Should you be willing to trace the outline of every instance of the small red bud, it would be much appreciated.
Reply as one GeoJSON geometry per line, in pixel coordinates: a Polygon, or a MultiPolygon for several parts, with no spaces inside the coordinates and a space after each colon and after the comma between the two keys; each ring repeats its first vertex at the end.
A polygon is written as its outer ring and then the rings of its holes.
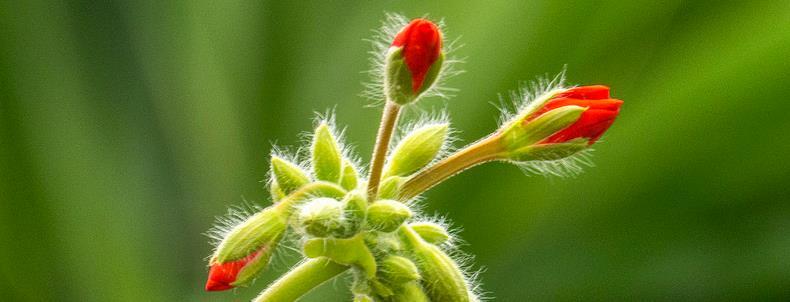
{"type": "Polygon", "coordinates": [[[442,50],[442,38],[441,33],[437,25],[426,19],[414,19],[398,33],[392,43],[392,47],[403,47],[403,55],[407,66],[412,76],[412,89],[415,94],[419,93],[423,84],[426,74],[439,57],[442,50]]]}
{"type": "Polygon", "coordinates": [[[595,85],[591,86],[584,86],[572,88],[556,94],[552,99],[548,101],[529,118],[523,122],[525,123],[552,109],[573,105],[587,108],[582,114],[576,122],[540,142],[540,144],[559,143],[566,142],[573,139],[580,138],[589,139],[588,144],[591,145],[610,127],[619,113],[619,110],[623,102],[617,99],[611,99],[609,93],[609,88],[601,85],[595,85]]]}
{"type": "Polygon", "coordinates": [[[207,282],[205,286],[205,291],[221,291],[233,288],[233,284],[236,280],[239,273],[245,266],[256,259],[260,255],[261,251],[257,251],[241,259],[222,263],[215,263],[211,265],[207,282]]]}

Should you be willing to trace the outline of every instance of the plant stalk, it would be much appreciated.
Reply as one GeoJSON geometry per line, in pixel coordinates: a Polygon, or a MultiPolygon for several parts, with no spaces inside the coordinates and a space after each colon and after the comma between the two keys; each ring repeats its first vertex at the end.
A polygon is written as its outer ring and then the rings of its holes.
{"type": "Polygon", "coordinates": [[[407,180],[401,187],[399,196],[399,200],[408,200],[426,191],[435,185],[467,169],[480,164],[498,159],[499,155],[503,151],[499,140],[500,136],[496,134],[479,141],[462,149],[420,172],[407,180]]]}
{"type": "Polygon", "coordinates": [[[286,302],[295,301],[316,287],[340,274],[350,267],[338,264],[326,258],[322,257],[305,261],[295,267],[268,287],[266,290],[253,300],[253,302],[286,302]]]}
{"type": "Polygon", "coordinates": [[[401,106],[391,101],[387,101],[384,108],[380,125],[377,136],[371,161],[371,168],[367,186],[368,196],[368,200],[370,203],[374,202],[377,196],[383,168],[391,138],[398,120],[401,106]]]}

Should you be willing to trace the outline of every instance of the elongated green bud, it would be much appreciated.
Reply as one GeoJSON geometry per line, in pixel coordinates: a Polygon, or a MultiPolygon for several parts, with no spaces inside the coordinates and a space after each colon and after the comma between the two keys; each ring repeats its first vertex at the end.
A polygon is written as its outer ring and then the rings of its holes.
{"type": "Polygon", "coordinates": [[[398,288],[392,298],[392,302],[431,302],[424,290],[417,281],[413,281],[404,284],[398,288]]]}
{"type": "Polygon", "coordinates": [[[435,223],[429,222],[416,222],[411,224],[410,222],[409,227],[415,232],[424,240],[430,243],[438,245],[444,243],[450,239],[450,235],[445,228],[435,223]]]}
{"type": "Polygon", "coordinates": [[[340,184],[343,188],[347,190],[351,190],[355,189],[358,185],[359,180],[357,179],[359,178],[357,170],[352,163],[348,160],[344,160],[343,163],[342,178],[341,176],[340,184]]]}
{"type": "Polygon", "coordinates": [[[423,280],[422,284],[431,301],[466,302],[470,301],[469,291],[465,280],[458,264],[438,247],[425,241],[415,232],[407,226],[400,228],[403,240],[411,247],[410,248],[423,280]]]}
{"type": "Polygon", "coordinates": [[[420,279],[420,275],[415,264],[410,260],[404,257],[393,255],[384,257],[384,259],[380,261],[380,268],[379,273],[383,279],[390,284],[395,284],[397,285],[420,279]]]}
{"type": "Polygon", "coordinates": [[[384,199],[386,200],[379,200],[368,206],[367,213],[367,226],[372,229],[384,232],[390,232],[394,231],[406,220],[412,216],[411,210],[404,204],[397,201],[384,199]]]}
{"type": "Polygon", "coordinates": [[[378,194],[378,198],[385,199],[396,199],[399,193],[400,187],[406,180],[406,177],[394,176],[389,176],[384,179],[381,183],[378,194]]]}
{"type": "Polygon", "coordinates": [[[364,242],[363,233],[354,237],[346,239],[332,238],[316,238],[305,241],[303,248],[306,257],[312,258],[321,257],[326,257],[338,263],[348,265],[354,265],[362,269],[368,277],[373,278],[376,272],[376,262],[373,255],[364,242]]]}
{"type": "Polygon", "coordinates": [[[446,123],[427,125],[414,130],[403,138],[396,147],[393,152],[386,170],[385,176],[406,176],[422,168],[433,160],[439,152],[444,144],[447,134],[449,125],[446,123]]]}
{"type": "Polygon", "coordinates": [[[335,232],[340,231],[343,227],[342,217],[343,213],[343,204],[331,198],[316,198],[304,204],[299,212],[297,216],[297,223],[306,233],[316,237],[326,237],[335,232]]]}
{"type": "Polygon", "coordinates": [[[275,181],[284,194],[289,194],[304,185],[310,182],[310,180],[306,172],[297,165],[277,156],[271,156],[271,167],[273,176],[275,181]]]}
{"type": "Polygon", "coordinates": [[[312,146],[312,160],[313,168],[316,179],[338,183],[342,172],[342,155],[337,141],[326,122],[322,122],[316,129],[313,139],[312,146]]]}
{"type": "Polygon", "coordinates": [[[232,229],[228,233],[218,246],[210,262],[211,268],[206,286],[209,291],[224,290],[248,283],[261,271],[265,268],[269,261],[286,228],[286,218],[282,211],[274,207],[269,207],[257,213],[232,229]]]}

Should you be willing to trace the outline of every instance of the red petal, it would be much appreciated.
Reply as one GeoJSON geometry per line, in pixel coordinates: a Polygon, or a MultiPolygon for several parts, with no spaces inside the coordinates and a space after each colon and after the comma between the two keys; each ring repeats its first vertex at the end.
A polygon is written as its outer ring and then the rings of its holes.
{"type": "Polygon", "coordinates": [[[415,93],[419,91],[422,85],[427,72],[438,58],[441,52],[442,44],[441,34],[438,27],[430,21],[423,19],[415,19],[405,27],[397,34],[391,46],[397,47],[404,46],[403,53],[406,64],[412,75],[412,88],[415,93]]]}
{"type": "Polygon", "coordinates": [[[234,287],[232,284],[236,279],[239,272],[261,252],[257,251],[239,260],[222,263],[216,263],[211,265],[207,282],[205,286],[205,291],[220,291],[229,289],[234,287]]]}
{"type": "Polygon", "coordinates": [[[606,99],[610,97],[609,91],[609,87],[602,85],[591,85],[589,86],[583,86],[571,88],[555,96],[558,98],[563,97],[581,99],[606,99]]]}
{"type": "Polygon", "coordinates": [[[577,122],[546,139],[541,143],[562,143],[577,138],[585,138],[589,139],[588,144],[592,144],[600,138],[611,125],[614,121],[620,110],[589,109],[583,113],[577,122]]]}

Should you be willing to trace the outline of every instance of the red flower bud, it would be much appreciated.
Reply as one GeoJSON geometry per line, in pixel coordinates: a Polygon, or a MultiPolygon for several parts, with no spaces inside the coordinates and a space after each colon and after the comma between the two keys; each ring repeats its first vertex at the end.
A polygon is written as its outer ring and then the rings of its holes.
{"type": "Polygon", "coordinates": [[[611,125],[619,113],[619,109],[623,102],[617,99],[611,99],[609,93],[609,87],[600,85],[594,85],[592,86],[584,86],[572,88],[556,94],[552,99],[548,101],[529,118],[523,122],[526,123],[531,120],[550,110],[571,105],[588,108],[581,115],[576,122],[540,142],[540,144],[559,143],[566,142],[573,139],[580,138],[588,139],[588,145],[593,144],[611,125]]]}
{"type": "Polygon", "coordinates": [[[402,29],[396,36],[392,43],[392,47],[403,47],[403,55],[407,66],[412,76],[412,90],[416,95],[420,92],[427,73],[440,56],[442,47],[442,38],[441,33],[437,25],[426,19],[415,19],[402,29]]]}
{"type": "Polygon", "coordinates": [[[234,283],[242,269],[252,262],[255,262],[262,252],[259,250],[241,259],[222,263],[215,263],[211,265],[207,282],[205,286],[205,291],[223,291],[235,287],[234,283]]]}

